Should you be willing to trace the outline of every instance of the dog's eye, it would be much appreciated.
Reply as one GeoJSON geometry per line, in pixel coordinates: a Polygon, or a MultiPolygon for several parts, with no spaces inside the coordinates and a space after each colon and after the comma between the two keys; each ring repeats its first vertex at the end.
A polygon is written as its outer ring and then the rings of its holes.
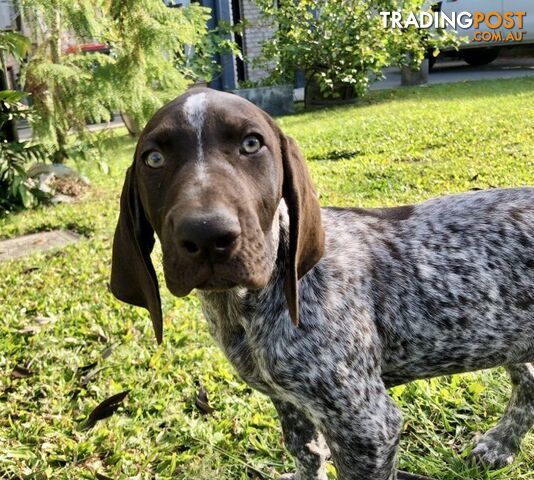
{"type": "Polygon", "coordinates": [[[241,151],[246,154],[253,154],[259,151],[262,146],[261,140],[258,136],[254,135],[249,135],[245,137],[241,144],[241,151]]]}
{"type": "Polygon", "coordinates": [[[156,151],[151,151],[146,157],[145,161],[147,165],[153,168],[159,168],[163,166],[165,162],[165,160],[162,154],[156,151]]]}

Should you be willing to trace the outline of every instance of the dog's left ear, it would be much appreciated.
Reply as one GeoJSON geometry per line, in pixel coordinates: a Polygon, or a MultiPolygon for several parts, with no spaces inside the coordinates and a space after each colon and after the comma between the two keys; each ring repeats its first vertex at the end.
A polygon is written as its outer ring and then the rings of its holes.
{"type": "Polygon", "coordinates": [[[296,327],[299,322],[299,309],[298,280],[306,274],[319,260],[323,254],[324,248],[324,231],[322,227],[320,205],[308,170],[303,157],[295,141],[280,132],[280,137],[283,166],[283,197],[288,207],[289,221],[289,253],[288,266],[284,286],[284,291],[289,311],[293,323],[296,327]]]}
{"type": "Polygon", "coordinates": [[[150,257],[154,244],[154,231],[146,217],[140,199],[136,180],[134,163],[127,172],[121,196],[119,220],[114,234],[112,257],[112,266],[110,286],[112,293],[119,299],[130,304],[146,308],[149,311],[158,344],[161,344],[163,332],[161,303],[156,273],[150,257]]]}

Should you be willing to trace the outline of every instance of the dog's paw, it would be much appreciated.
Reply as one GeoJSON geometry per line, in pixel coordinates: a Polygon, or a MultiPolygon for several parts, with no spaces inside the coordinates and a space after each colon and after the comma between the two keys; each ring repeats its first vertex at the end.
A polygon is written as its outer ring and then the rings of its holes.
{"type": "Polygon", "coordinates": [[[480,438],[477,443],[474,449],[471,451],[470,456],[475,462],[481,465],[486,466],[492,469],[498,469],[504,467],[513,463],[516,452],[515,448],[511,445],[499,440],[495,439],[487,435],[480,438]]]}

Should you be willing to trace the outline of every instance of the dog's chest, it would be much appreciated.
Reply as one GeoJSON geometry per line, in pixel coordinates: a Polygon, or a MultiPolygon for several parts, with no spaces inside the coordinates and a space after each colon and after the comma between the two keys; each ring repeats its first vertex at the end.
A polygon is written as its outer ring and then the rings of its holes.
{"type": "Polygon", "coordinates": [[[259,348],[257,342],[253,341],[248,328],[251,321],[243,316],[238,299],[234,298],[218,298],[214,295],[201,295],[203,312],[208,324],[210,332],[221,348],[232,365],[243,380],[252,387],[268,395],[272,395],[277,388],[274,384],[263,359],[264,355],[263,349],[259,348]]]}

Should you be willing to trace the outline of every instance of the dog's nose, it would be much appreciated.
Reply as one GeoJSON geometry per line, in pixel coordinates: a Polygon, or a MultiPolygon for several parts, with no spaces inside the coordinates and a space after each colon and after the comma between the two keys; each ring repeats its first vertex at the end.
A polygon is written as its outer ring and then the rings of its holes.
{"type": "Polygon", "coordinates": [[[190,217],[181,219],[176,226],[178,245],[182,252],[189,257],[208,257],[213,261],[222,261],[227,259],[234,250],[236,248],[241,231],[240,225],[238,219],[232,216],[216,214],[210,215],[190,217]]]}

